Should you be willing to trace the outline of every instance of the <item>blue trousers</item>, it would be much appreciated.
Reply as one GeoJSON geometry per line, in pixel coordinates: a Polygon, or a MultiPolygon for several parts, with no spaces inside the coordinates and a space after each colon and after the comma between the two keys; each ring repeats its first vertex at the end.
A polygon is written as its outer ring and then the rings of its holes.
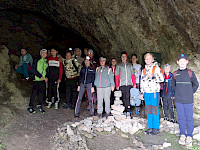
{"type": "Polygon", "coordinates": [[[153,129],[151,128],[155,129],[159,129],[159,107],[158,103],[159,99],[159,93],[144,93],[145,104],[146,108],[147,116],[148,124],[148,128],[153,129]]]}
{"type": "Polygon", "coordinates": [[[19,66],[16,70],[18,73],[23,74],[25,78],[29,77],[29,75],[28,64],[26,63],[21,66],[19,66]]]}
{"type": "Polygon", "coordinates": [[[193,104],[186,104],[180,103],[176,103],[177,113],[179,125],[180,133],[180,135],[183,135],[192,137],[192,135],[194,128],[193,112],[193,104]],[[185,122],[187,126],[187,135],[186,133],[186,129],[185,122]]]}

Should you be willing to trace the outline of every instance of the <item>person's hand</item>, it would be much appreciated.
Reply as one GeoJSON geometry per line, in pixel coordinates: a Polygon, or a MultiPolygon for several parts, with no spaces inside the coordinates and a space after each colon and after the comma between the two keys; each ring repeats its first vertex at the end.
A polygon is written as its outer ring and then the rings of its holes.
{"type": "Polygon", "coordinates": [[[119,87],[116,87],[117,90],[119,90],[119,87]]]}
{"type": "Polygon", "coordinates": [[[144,95],[142,93],[140,96],[141,101],[142,100],[144,100],[144,95]]]}
{"type": "Polygon", "coordinates": [[[147,76],[149,76],[147,77],[151,79],[153,77],[152,74],[149,73],[147,76]]]}
{"type": "Polygon", "coordinates": [[[77,90],[79,93],[80,90],[80,86],[78,86],[77,90]]]}
{"type": "Polygon", "coordinates": [[[42,76],[41,79],[40,77],[41,81],[45,80],[42,76]]]}
{"type": "Polygon", "coordinates": [[[48,78],[44,79],[46,84],[48,82],[48,78]]]}
{"type": "Polygon", "coordinates": [[[57,81],[58,85],[61,81],[59,78],[57,81]]]}
{"type": "Polygon", "coordinates": [[[134,85],[133,88],[136,88],[138,86],[134,85]]]}
{"type": "Polygon", "coordinates": [[[175,98],[176,97],[172,97],[173,101],[175,98]]]}
{"type": "Polygon", "coordinates": [[[91,88],[91,93],[94,93],[94,87],[91,88]]]}
{"type": "Polygon", "coordinates": [[[114,91],[115,87],[113,85],[111,88],[111,91],[114,91]]]}
{"type": "Polygon", "coordinates": [[[19,65],[17,65],[16,64],[15,69],[18,69],[19,65]]]}
{"type": "Polygon", "coordinates": [[[60,56],[59,58],[59,62],[63,62],[62,58],[60,56]]]}

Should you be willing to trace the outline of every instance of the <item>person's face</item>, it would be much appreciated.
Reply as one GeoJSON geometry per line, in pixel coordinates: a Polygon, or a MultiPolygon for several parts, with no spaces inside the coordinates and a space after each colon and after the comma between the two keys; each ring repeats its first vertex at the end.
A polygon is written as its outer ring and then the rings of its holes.
{"type": "Polygon", "coordinates": [[[84,54],[87,56],[88,55],[87,52],[89,50],[85,49],[84,50],[84,54]]]}
{"type": "Polygon", "coordinates": [[[41,56],[44,60],[47,56],[47,52],[42,52],[41,55],[41,56]]]}
{"type": "Polygon", "coordinates": [[[170,71],[170,67],[165,67],[164,71],[165,73],[169,73],[170,71]]]}
{"type": "Polygon", "coordinates": [[[90,58],[93,58],[93,53],[91,52],[89,52],[88,55],[90,58]]]}
{"type": "Polygon", "coordinates": [[[23,56],[26,55],[27,51],[25,49],[21,49],[21,53],[23,56]]]}
{"type": "Polygon", "coordinates": [[[101,59],[100,62],[100,64],[102,67],[105,66],[106,60],[101,59]]]}
{"type": "Polygon", "coordinates": [[[54,49],[51,49],[51,54],[54,58],[56,56],[58,52],[54,49]]]}
{"type": "Polygon", "coordinates": [[[148,55],[145,57],[145,61],[146,65],[149,65],[153,63],[154,59],[152,56],[153,55],[148,55]]]}
{"type": "Polygon", "coordinates": [[[86,58],[85,62],[85,66],[88,67],[90,66],[90,60],[87,60],[86,58]]]}
{"type": "Polygon", "coordinates": [[[117,62],[115,59],[114,60],[113,58],[111,62],[112,66],[116,66],[117,62]]]}
{"type": "Polygon", "coordinates": [[[76,56],[80,56],[81,53],[80,50],[76,50],[75,53],[76,56]]]}
{"type": "Polygon", "coordinates": [[[122,54],[121,58],[122,62],[126,62],[127,60],[127,55],[126,54],[122,54]]]}
{"type": "Polygon", "coordinates": [[[187,64],[188,64],[188,60],[187,60],[183,58],[179,60],[178,59],[177,64],[179,65],[180,69],[184,68],[182,69],[186,68],[187,64]]]}
{"type": "Polygon", "coordinates": [[[66,53],[66,59],[69,60],[73,57],[72,56],[71,53],[66,53]]]}
{"type": "Polygon", "coordinates": [[[137,56],[132,56],[132,60],[131,58],[132,62],[132,63],[136,63],[138,59],[138,58],[135,57],[137,56]]]}

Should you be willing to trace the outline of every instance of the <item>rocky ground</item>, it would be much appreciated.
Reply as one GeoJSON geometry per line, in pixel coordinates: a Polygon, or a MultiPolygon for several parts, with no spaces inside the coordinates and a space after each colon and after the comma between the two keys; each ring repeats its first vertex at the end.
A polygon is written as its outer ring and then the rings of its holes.
{"type": "MultiPolygon", "coordinates": [[[[171,126],[176,127],[178,126],[164,121],[162,124],[161,132],[159,135],[153,136],[146,135],[144,132],[146,125],[146,120],[142,118],[135,118],[130,120],[126,122],[127,119],[120,118],[126,123],[130,121],[139,123],[134,125],[137,127],[137,130],[132,130],[132,134],[127,133],[128,129],[121,129],[119,122],[117,126],[114,122],[114,118],[110,116],[110,121],[107,121],[107,123],[105,118],[99,121],[97,117],[91,118],[86,118],[89,116],[89,112],[85,110],[87,103],[83,102],[81,109],[81,115],[78,123],[75,123],[73,116],[74,111],[69,109],[65,110],[61,109],[57,110],[52,109],[46,109],[46,113],[44,114],[39,113],[35,114],[30,114],[26,111],[19,111],[19,115],[16,119],[12,121],[10,125],[3,129],[1,129],[0,137],[1,141],[0,145],[0,149],[13,150],[53,150],[55,149],[60,150],[71,149],[75,149],[78,147],[74,147],[73,142],[77,143],[77,139],[79,142],[79,148],[87,149],[96,150],[104,150],[109,149],[115,150],[122,149],[127,150],[143,148],[148,149],[157,149],[166,147],[165,149],[171,150],[184,149],[177,144],[178,138],[178,134],[172,134],[168,132],[163,132],[171,126]],[[104,128],[101,123],[108,127],[104,128]],[[72,136],[71,141],[70,140],[70,136],[72,136]],[[97,125],[99,122],[99,128],[97,125]],[[83,125],[88,124],[85,126],[83,125]],[[97,130],[96,125],[98,128],[97,130]]],[[[195,127],[197,127],[200,123],[200,118],[195,119],[195,127]]],[[[197,148],[199,143],[196,140],[194,148],[198,149],[197,148]]],[[[141,116],[143,118],[143,111],[141,116]]]]}

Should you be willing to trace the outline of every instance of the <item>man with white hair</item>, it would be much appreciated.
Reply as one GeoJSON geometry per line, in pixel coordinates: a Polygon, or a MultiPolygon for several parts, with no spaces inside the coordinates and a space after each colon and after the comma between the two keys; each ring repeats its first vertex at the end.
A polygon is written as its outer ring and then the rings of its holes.
{"type": "Polygon", "coordinates": [[[75,53],[72,57],[78,61],[78,63],[82,64],[84,60],[85,59],[81,57],[82,52],[80,48],[75,48],[75,52],[74,50],[75,53]]]}

